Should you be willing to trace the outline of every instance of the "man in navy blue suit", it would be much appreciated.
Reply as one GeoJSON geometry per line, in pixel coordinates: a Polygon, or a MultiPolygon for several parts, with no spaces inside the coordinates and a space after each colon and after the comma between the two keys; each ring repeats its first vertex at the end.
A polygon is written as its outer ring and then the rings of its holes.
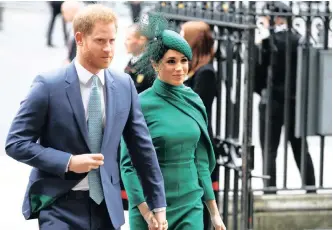
{"type": "Polygon", "coordinates": [[[112,71],[107,68],[113,59],[117,26],[116,18],[111,9],[101,5],[89,5],[76,15],[73,24],[77,49],[77,57],[65,68],[42,74],[36,77],[27,96],[22,102],[19,110],[12,123],[6,142],[6,153],[11,157],[33,167],[31,172],[23,205],[23,214],[26,219],[38,218],[41,230],[64,230],[68,229],[85,230],[119,229],[124,223],[124,215],[121,196],[117,149],[122,135],[131,153],[132,162],[140,176],[149,207],[146,214],[148,224],[154,229],[167,229],[165,209],[166,205],[163,179],[149,132],[142,114],[134,84],[129,75],[112,71]]]}

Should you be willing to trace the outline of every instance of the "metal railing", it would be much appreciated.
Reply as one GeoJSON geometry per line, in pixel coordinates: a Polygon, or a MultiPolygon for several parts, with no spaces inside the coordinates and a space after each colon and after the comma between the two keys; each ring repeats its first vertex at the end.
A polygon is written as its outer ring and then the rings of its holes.
{"type": "Polygon", "coordinates": [[[320,161],[319,186],[306,186],[305,178],[307,162],[305,156],[307,151],[306,138],[310,135],[307,129],[307,123],[311,118],[307,115],[309,100],[308,96],[309,82],[309,68],[314,63],[310,63],[309,51],[311,47],[319,47],[324,50],[331,50],[329,44],[331,16],[331,6],[329,2],[289,2],[290,11],[276,10],[279,3],[266,4],[262,2],[223,1],[217,2],[158,2],[154,11],[163,13],[171,22],[173,29],[179,31],[182,23],[188,21],[203,21],[210,25],[216,41],[216,50],[215,59],[218,82],[218,90],[216,108],[216,126],[215,140],[218,149],[217,154],[221,154],[219,164],[224,167],[224,180],[223,201],[221,207],[223,218],[228,229],[229,192],[233,193],[233,204],[232,223],[233,229],[239,229],[238,222],[238,200],[239,188],[238,181],[241,180],[241,224],[240,229],[253,229],[253,192],[257,190],[252,188],[251,182],[253,177],[264,179],[264,188],[258,190],[267,191],[288,190],[287,183],[287,161],[289,133],[285,131],[284,142],[284,165],[283,188],[267,187],[267,181],[271,178],[268,174],[268,158],[270,145],[273,87],[274,74],[273,67],[276,62],[276,47],[272,36],[269,36],[270,61],[265,78],[267,82],[257,82],[256,73],[256,64],[260,58],[261,46],[256,44],[255,38],[259,37],[258,29],[263,28],[263,18],[270,17],[267,30],[274,34],[274,19],[278,16],[283,16],[287,22],[287,32],[285,38],[285,77],[284,85],[283,118],[283,125],[287,131],[291,123],[290,112],[290,103],[292,91],[291,84],[291,67],[292,60],[291,33],[297,34],[301,37],[299,46],[304,50],[303,55],[305,69],[302,77],[303,90],[301,90],[301,100],[297,100],[302,114],[300,126],[301,150],[301,169],[302,185],[300,189],[308,190],[329,189],[323,186],[323,169],[325,136],[320,134],[320,161]],[[265,118],[265,142],[263,146],[263,175],[253,175],[254,161],[254,146],[252,142],[253,116],[253,96],[255,89],[255,84],[264,84],[268,94],[268,100],[265,118]],[[230,172],[234,172],[233,190],[230,189],[230,172]],[[222,117],[223,101],[225,105],[225,117],[222,117]],[[314,27],[316,33],[312,32],[314,27]]]}

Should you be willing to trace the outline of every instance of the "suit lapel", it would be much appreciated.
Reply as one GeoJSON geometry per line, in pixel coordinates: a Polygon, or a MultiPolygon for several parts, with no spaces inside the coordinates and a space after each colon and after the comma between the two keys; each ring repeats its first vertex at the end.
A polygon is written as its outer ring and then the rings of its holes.
{"type": "Polygon", "coordinates": [[[116,108],[115,88],[114,84],[114,80],[109,70],[107,68],[105,71],[105,90],[106,94],[105,113],[106,121],[105,126],[102,145],[102,152],[104,152],[103,150],[111,135],[112,128],[113,126],[116,108]]]}
{"type": "Polygon", "coordinates": [[[85,115],[80,88],[78,76],[75,67],[74,62],[72,62],[68,68],[67,71],[66,81],[68,85],[66,87],[66,92],[73,111],[75,116],[75,118],[81,133],[85,141],[88,148],[89,148],[88,133],[87,125],[85,117],[85,115]]]}

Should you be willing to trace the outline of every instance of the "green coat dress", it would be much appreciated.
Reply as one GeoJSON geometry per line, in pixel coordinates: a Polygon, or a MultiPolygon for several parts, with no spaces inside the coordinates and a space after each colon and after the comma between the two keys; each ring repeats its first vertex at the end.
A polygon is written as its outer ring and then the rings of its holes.
{"type": "MultiPolygon", "coordinates": [[[[152,87],[140,94],[140,100],[142,111],[151,135],[164,179],[167,204],[167,218],[170,230],[203,230],[203,200],[211,200],[215,199],[210,175],[215,165],[215,158],[212,146],[208,135],[207,124],[207,118],[203,104],[198,95],[194,93],[191,89],[183,85],[179,86],[173,86],[156,79],[152,87]]],[[[121,169],[122,179],[128,196],[129,204],[129,222],[131,230],[143,230],[148,229],[147,224],[141,215],[136,205],[138,205],[146,200],[139,178],[131,162],[125,143],[122,141],[121,152],[121,169]]]]}

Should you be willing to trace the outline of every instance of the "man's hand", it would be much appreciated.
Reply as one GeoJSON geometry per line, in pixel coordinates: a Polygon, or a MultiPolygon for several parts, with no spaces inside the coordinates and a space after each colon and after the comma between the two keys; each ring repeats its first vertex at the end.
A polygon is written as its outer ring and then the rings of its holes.
{"type": "Polygon", "coordinates": [[[155,217],[158,222],[158,228],[156,229],[161,230],[166,230],[168,226],[167,224],[166,215],[166,211],[164,210],[165,211],[160,211],[155,213],[155,217]]]}
{"type": "Polygon", "coordinates": [[[85,173],[91,171],[92,169],[96,169],[100,167],[100,166],[104,164],[104,156],[100,153],[86,153],[88,154],[73,155],[69,163],[69,168],[68,166],[69,171],[71,171],[77,173],[85,173]]]}
{"type": "Polygon", "coordinates": [[[166,220],[161,223],[160,221],[159,223],[156,217],[156,213],[154,216],[154,213],[151,211],[149,211],[143,216],[148,225],[149,230],[167,230],[168,228],[168,222],[166,220]]]}
{"type": "MultiPolygon", "coordinates": [[[[164,222],[165,223],[158,223],[158,228],[155,229],[159,230],[167,230],[168,228],[168,223],[166,219],[164,222]]],[[[151,230],[153,229],[148,229],[151,230]]]]}
{"type": "Polygon", "coordinates": [[[226,230],[226,228],[222,220],[220,215],[218,213],[217,215],[211,216],[211,220],[215,230],[226,230]]]}
{"type": "Polygon", "coordinates": [[[152,211],[147,211],[149,212],[146,212],[143,216],[148,225],[149,230],[157,230],[158,228],[158,223],[152,211]]]}

